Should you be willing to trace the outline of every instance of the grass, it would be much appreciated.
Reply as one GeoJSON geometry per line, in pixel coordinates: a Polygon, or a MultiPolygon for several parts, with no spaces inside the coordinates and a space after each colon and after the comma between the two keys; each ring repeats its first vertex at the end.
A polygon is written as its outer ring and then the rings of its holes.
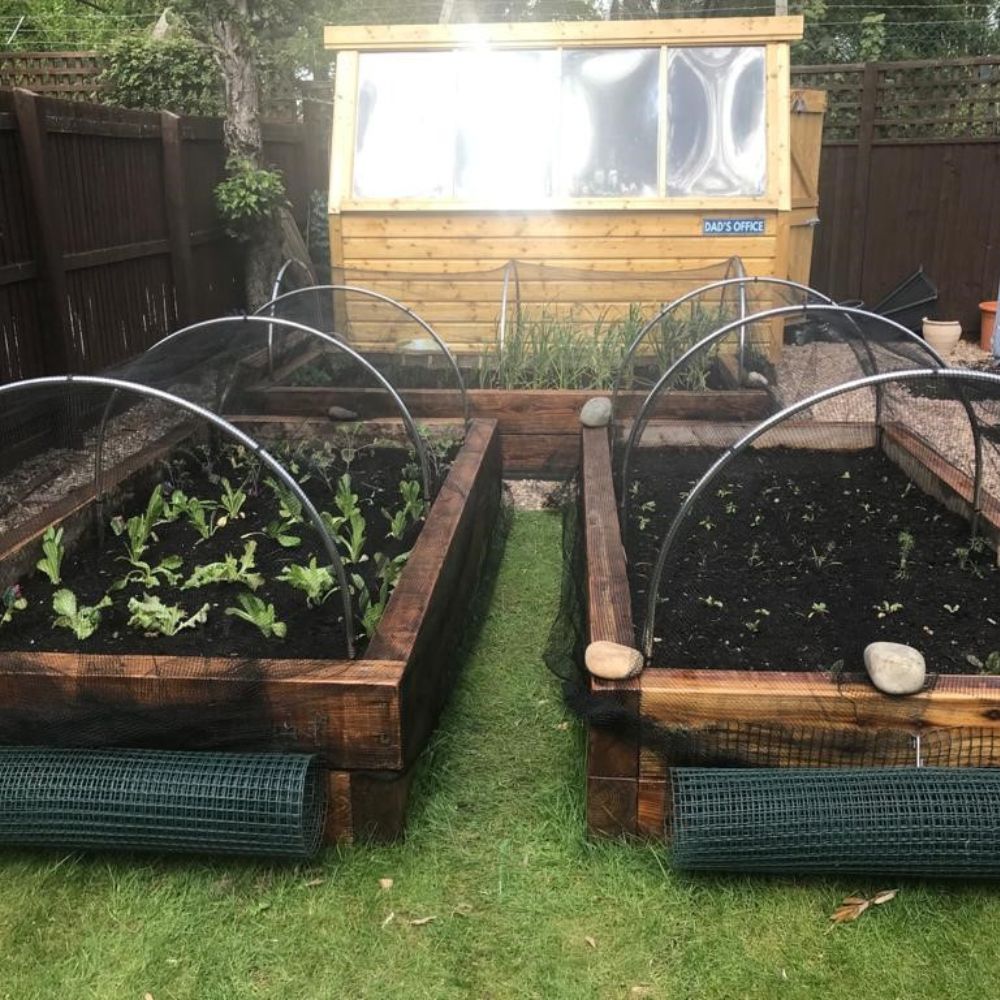
{"type": "Polygon", "coordinates": [[[242,863],[11,853],[3,855],[0,906],[0,998],[37,998],[221,998],[568,998],[977,997],[990,995],[999,972],[1000,899],[991,887],[907,883],[895,901],[831,932],[827,917],[844,895],[890,887],[861,881],[683,877],[672,872],[663,847],[588,842],[583,835],[583,735],[561,708],[558,691],[540,659],[559,584],[560,528],[556,515],[517,514],[488,611],[475,629],[463,676],[437,736],[422,763],[405,844],[329,851],[311,867],[281,868],[242,863]],[[420,927],[407,922],[430,916],[436,919],[420,927]]]}

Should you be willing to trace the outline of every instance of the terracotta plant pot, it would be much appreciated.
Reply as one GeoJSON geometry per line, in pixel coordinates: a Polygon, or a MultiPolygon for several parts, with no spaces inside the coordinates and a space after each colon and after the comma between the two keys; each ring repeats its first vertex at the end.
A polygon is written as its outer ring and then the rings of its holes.
{"type": "Polygon", "coordinates": [[[932,320],[925,317],[922,322],[922,330],[925,341],[943,357],[949,356],[954,350],[961,336],[961,324],[957,321],[932,320]]]}
{"type": "Polygon", "coordinates": [[[995,300],[979,302],[981,321],[980,348],[988,353],[992,353],[992,341],[996,318],[998,302],[995,300]]]}

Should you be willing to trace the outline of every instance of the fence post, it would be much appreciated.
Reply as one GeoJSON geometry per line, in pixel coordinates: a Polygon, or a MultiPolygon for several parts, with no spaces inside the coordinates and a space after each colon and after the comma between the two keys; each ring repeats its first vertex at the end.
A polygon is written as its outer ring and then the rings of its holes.
{"type": "Polygon", "coordinates": [[[180,326],[186,326],[198,320],[196,291],[183,165],[183,152],[181,132],[181,119],[173,113],[161,112],[161,135],[166,218],[170,248],[171,264],[176,294],[178,321],[180,326]]]}
{"type": "Polygon", "coordinates": [[[877,85],[881,63],[867,63],[864,68],[861,96],[857,154],[853,192],[853,203],[849,241],[849,268],[848,273],[849,297],[863,298],[864,254],[867,237],[868,204],[871,168],[871,158],[877,110],[877,85]]]}
{"type": "Polygon", "coordinates": [[[43,289],[39,298],[43,312],[40,335],[45,374],[49,375],[70,373],[75,370],[76,352],[73,346],[70,307],[64,260],[64,246],[62,192],[47,170],[48,140],[37,94],[22,88],[14,88],[14,108],[31,207],[37,221],[39,268],[43,289]]]}

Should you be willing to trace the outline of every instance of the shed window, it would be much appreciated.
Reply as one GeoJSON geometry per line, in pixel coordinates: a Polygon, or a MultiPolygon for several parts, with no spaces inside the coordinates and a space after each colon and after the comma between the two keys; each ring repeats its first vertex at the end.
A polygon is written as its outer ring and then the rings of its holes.
{"type": "Polygon", "coordinates": [[[353,192],[358,199],[416,199],[522,205],[557,199],[761,195],[767,190],[764,47],[735,48],[510,50],[468,49],[438,52],[363,53],[360,58],[353,192]]]}

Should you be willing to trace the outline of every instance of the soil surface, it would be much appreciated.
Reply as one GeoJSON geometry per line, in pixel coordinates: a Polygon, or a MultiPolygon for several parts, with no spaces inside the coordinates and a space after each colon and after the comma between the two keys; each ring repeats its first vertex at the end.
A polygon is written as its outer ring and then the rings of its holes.
{"type": "MultiPolygon", "coordinates": [[[[305,592],[275,579],[287,564],[307,564],[314,554],[320,567],[329,564],[320,537],[307,521],[288,529],[287,535],[301,539],[294,547],[284,547],[263,532],[267,525],[280,519],[278,498],[266,483],[267,473],[254,474],[250,465],[234,469],[225,457],[210,461],[206,448],[193,451],[178,451],[157,473],[167,498],[176,487],[191,497],[217,502],[222,492],[220,477],[226,476],[234,488],[242,485],[248,497],[241,517],[220,527],[212,537],[204,540],[185,517],[155,527],[156,539],[142,558],[154,567],[169,556],[182,556],[181,579],[175,586],[162,581],[155,589],[134,583],[112,592],[112,584],[127,573],[126,538],[107,530],[104,547],[99,549],[95,530],[87,533],[63,559],[60,586],[74,591],[80,605],[94,606],[109,591],[114,605],[103,610],[99,629],[87,640],[79,640],[69,628],[54,627],[53,594],[57,589],[41,571],[19,582],[29,606],[0,628],[0,650],[78,651],[94,653],[291,658],[343,658],[347,652],[341,593],[335,592],[316,608],[307,606],[305,592]],[[192,613],[208,602],[208,622],[170,636],[148,635],[128,623],[130,597],[142,598],[144,592],[192,613]],[[266,582],[255,591],[242,584],[225,582],[181,590],[195,566],[221,561],[229,552],[238,558],[249,540],[256,542],[254,571],[263,575],[266,582]],[[252,592],[275,607],[277,619],[288,626],[285,638],[265,638],[255,625],[225,613],[227,607],[238,606],[238,595],[252,592]]],[[[408,451],[399,446],[360,447],[348,465],[339,449],[327,449],[317,464],[316,453],[299,447],[284,461],[319,510],[338,514],[333,495],[339,477],[347,470],[366,521],[365,561],[344,567],[348,575],[360,574],[377,601],[378,589],[375,552],[393,558],[410,551],[423,523],[410,520],[402,539],[391,538],[383,508],[393,512],[403,507],[399,487],[401,480],[420,478],[408,451]]],[[[142,514],[156,480],[127,502],[109,510],[109,517],[142,514]]],[[[353,600],[358,649],[368,644],[359,624],[357,596],[353,600]]]]}
{"type": "MultiPolygon", "coordinates": [[[[776,670],[830,669],[842,660],[847,671],[862,671],[864,646],[879,639],[907,643],[923,651],[930,672],[979,674],[991,653],[1000,649],[1000,575],[992,549],[969,550],[970,525],[913,485],[905,474],[878,451],[840,452],[763,449],[738,457],[696,503],[681,532],[661,583],[654,663],[674,667],[776,670]]],[[[626,543],[634,617],[639,630],[645,614],[648,578],[660,544],[681,499],[720,454],[712,450],[652,449],[638,452],[626,543]]]]}

